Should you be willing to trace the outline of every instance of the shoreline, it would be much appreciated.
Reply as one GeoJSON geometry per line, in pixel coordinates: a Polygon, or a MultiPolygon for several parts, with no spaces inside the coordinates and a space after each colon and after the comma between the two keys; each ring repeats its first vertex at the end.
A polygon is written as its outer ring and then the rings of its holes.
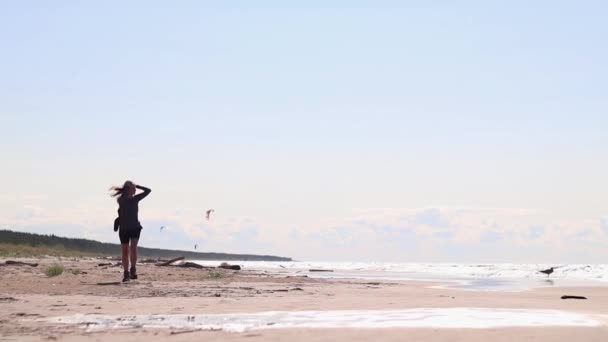
{"type": "MultiPolygon", "coordinates": [[[[119,267],[98,266],[97,260],[72,258],[66,259],[47,258],[37,260],[41,266],[3,266],[0,284],[0,336],[22,340],[43,340],[50,336],[63,340],[83,338],[110,339],[120,342],[133,340],[137,337],[160,341],[177,332],[181,340],[195,340],[200,338],[256,341],[290,339],[296,341],[316,341],[325,338],[342,340],[375,334],[374,338],[381,340],[397,340],[397,336],[425,336],[431,341],[447,339],[457,341],[470,341],[490,337],[500,341],[503,335],[524,337],[533,336],[542,341],[552,341],[575,332],[587,337],[578,339],[584,341],[608,337],[608,287],[556,287],[535,289],[519,292],[480,291],[438,288],[446,283],[422,281],[392,281],[352,279],[324,279],[299,276],[279,275],[257,270],[194,269],[177,267],[160,267],[149,264],[138,265],[140,279],[129,284],[114,285],[123,270],[119,267]],[[417,328],[415,324],[408,328],[372,328],[373,332],[357,328],[325,328],[249,330],[241,333],[230,333],[223,331],[203,331],[183,332],[185,325],[159,328],[149,327],[88,331],[80,325],[48,322],[54,317],[82,314],[114,316],[127,315],[165,315],[171,317],[234,314],[258,314],[262,312],[344,311],[381,310],[378,321],[382,321],[381,313],[391,310],[429,310],[436,313],[463,308],[487,309],[490,313],[502,310],[550,310],[593,317],[602,324],[596,327],[551,327],[543,326],[476,329],[458,328],[417,328]],[[49,278],[42,273],[44,266],[58,260],[65,265],[63,275],[49,278]],[[588,300],[562,300],[561,295],[584,295],[588,300]]],[[[456,319],[448,314],[446,320],[456,319]]]]}

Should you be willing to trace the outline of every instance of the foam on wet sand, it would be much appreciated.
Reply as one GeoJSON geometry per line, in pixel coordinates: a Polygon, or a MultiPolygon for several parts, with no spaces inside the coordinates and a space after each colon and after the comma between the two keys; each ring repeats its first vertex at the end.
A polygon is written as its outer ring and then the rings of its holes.
{"type": "Polygon", "coordinates": [[[138,327],[153,328],[220,330],[235,332],[262,329],[299,328],[459,328],[479,329],[509,327],[549,327],[553,326],[584,327],[596,327],[603,324],[588,315],[555,310],[505,309],[495,308],[417,308],[400,310],[352,310],[330,311],[274,311],[254,313],[187,315],[78,315],[49,318],[44,320],[59,323],[80,325],[90,330],[130,328],[138,327]]]}

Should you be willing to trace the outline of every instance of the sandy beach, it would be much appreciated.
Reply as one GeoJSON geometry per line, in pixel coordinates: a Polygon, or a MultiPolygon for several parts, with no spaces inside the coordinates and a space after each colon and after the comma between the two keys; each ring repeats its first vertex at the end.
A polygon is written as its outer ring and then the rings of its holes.
{"type": "Polygon", "coordinates": [[[608,339],[608,287],[541,288],[520,292],[467,291],[436,288],[437,282],[410,281],[378,281],[343,279],[339,280],[270,274],[260,270],[193,269],[170,266],[166,268],[144,263],[138,266],[140,279],[127,284],[116,284],[121,278],[121,268],[113,265],[98,266],[108,261],[89,258],[44,258],[17,260],[38,263],[38,267],[7,265],[0,267],[0,336],[2,341],[104,341],[168,340],[177,341],[219,340],[236,341],[318,341],[341,340],[358,341],[375,340],[388,341],[417,340],[440,341],[511,341],[515,340],[560,341],[571,339],[582,341],[604,341],[608,339]],[[507,326],[484,328],[455,327],[445,328],[412,326],[408,327],[321,328],[277,327],[270,326],[236,332],[216,329],[200,330],[200,326],[179,324],[154,327],[135,324],[118,328],[101,327],[85,320],[97,317],[116,318],[117,322],[125,320],[125,316],[139,317],[150,316],[180,319],[184,322],[205,319],[206,315],[241,314],[257,314],[263,312],[282,312],[293,313],[313,311],[357,312],[370,309],[381,314],[387,310],[443,310],[459,310],[459,308],[472,308],[486,312],[505,310],[556,310],[561,314],[579,314],[595,322],[592,326],[548,326],[540,324],[528,326],[507,326]],[[57,261],[66,267],[62,275],[48,278],[44,273],[45,266],[57,261]],[[86,318],[78,323],[56,320],[61,317],[72,318],[79,314],[86,318]],[[588,300],[561,300],[562,295],[585,295],[588,300]]]}

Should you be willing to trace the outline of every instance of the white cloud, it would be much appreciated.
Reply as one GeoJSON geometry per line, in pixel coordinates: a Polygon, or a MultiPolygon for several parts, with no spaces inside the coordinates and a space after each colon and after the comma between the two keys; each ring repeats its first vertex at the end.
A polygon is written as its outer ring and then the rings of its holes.
{"type": "MultiPolygon", "coordinates": [[[[600,261],[608,256],[606,251],[595,246],[598,240],[607,240],[593,224],[593,219],[563,220],[554,220],[548,212],[511,208],[435,208],[405,209],[384,208],[358,210],[347,218],[328,220],[314,229],[298,232],[300,245],[318,246],[318,255],[343,259],[365,259],[405,261],[485,261],[511,262],[517,259],[521,262],[539,261],[574,260],[581,249],[585,250],[585,256],[600,261]],[[332,250],[341,252],[332,254],[332,250]]],[[[313,253],[307,256],[314,258],[313,253]]]]}
{"type": "MultiPolygon", "coordinates": [[[[184,208],[164,211],[145,209],[141,216],[144,227],[142,244],[153,247],[192,249],[195,243],[199,245],[199,250],[222,252],[270,254],[289,256],[305,260],[443,261],[466,262],[603,262],[608,256],[604,246],[608,241],[608,218],[594,219],[556,219],[548,212],[509,208],[464,208],[434,207],[417,209],[377,208],[354,210],[343,217],[331,217],[320,219],[317,223],[287,227],[280,226],[249,217],[227,217],[216,215],[208,222],[198,208],[184,208]],[[167,227],[162,233],[159,226],[167,227]]],[[[112,206],[95,208],[77,207],[67,210],[52,210],[36,205],[29,204],[22,207],[16,216],[10,219],[22,229],[33,227],[41,231],[49,230],[59,235],[99,238],[105,241],[117,240],[110,228],[116,209],[112,206]]]]}

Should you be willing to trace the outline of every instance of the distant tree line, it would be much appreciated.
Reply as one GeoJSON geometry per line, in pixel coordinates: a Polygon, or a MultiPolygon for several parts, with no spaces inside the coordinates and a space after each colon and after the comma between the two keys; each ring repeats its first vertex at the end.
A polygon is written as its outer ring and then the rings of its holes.
{"type": "MultiPolygon", "coordinates": [[[[85,239],[60,237],[53,235],[44,235],[32,233],[18,232],[7,230],[0,230],[0,243],[6,243],[8,244],[53,247],[62,247],[67,250],[81,252],[88,254],[97,254],[107,256],[114,256],[120,254],[120,245],[85,239]]],[[[168,258],[182,256],[190,259],[207,260],[260,261],[291,261],[291,258],[263,255],[215,253],[196,252],[139,247],[139,254],[141,257],[152,258],[168,258]]]]}

